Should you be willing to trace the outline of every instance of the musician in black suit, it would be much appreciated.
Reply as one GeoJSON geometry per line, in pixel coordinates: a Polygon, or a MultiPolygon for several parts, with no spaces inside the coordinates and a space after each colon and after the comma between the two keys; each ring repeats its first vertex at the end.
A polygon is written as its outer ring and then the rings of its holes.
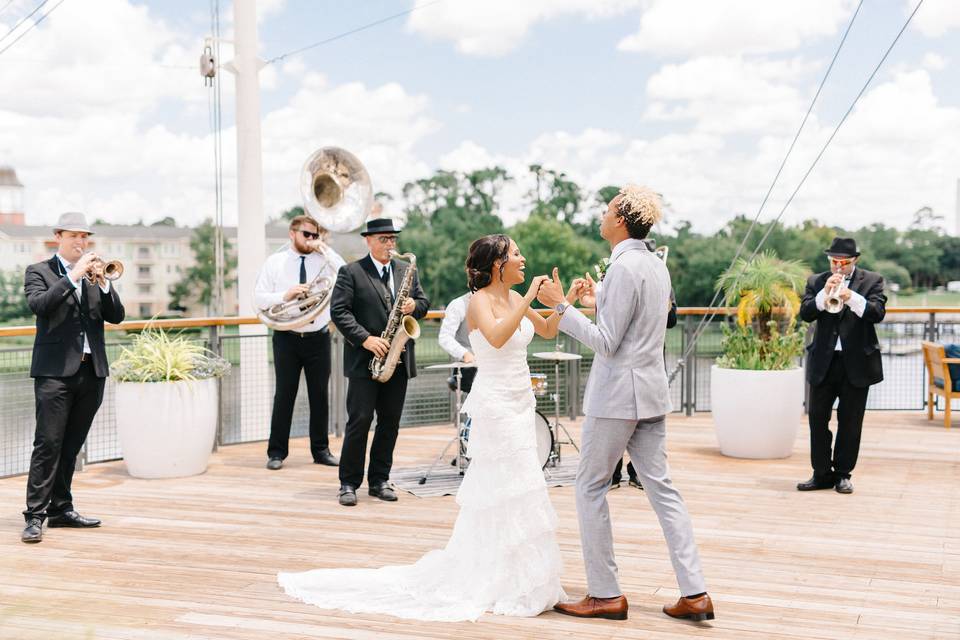
{"type": "MultiPolygon", "coordinates": [[[[377,218],[368,221],[364,235],[370,254],[340,268],[331,299],[331,316],[338,330],[344,337],[344,373],[349,379],[347,395],[347,420],[341,454],[339,473],[341,486],[338,498],[341,505],[352,506],[357,503],[356,490],[362,484],[367,438],[375,413],[377,420],[367,473],[369,494],[387,501],[397,501],[396,494],[389,484],[389,477],[408,380],[416,376],[414,344],[409,340],[391,378],[384,383],[373,380],[369,366],[374,354],[381,358],[387,354],[389,343],[380,337],[386,326],[398,290],[410,265],[406,262],[390,258],[390,251],[395,249],[400,230],[395,228],[391,219],[377,218]]],[[[403,314],[419,319],[425,317],[429,305],[415,272],[409,295],[402,307],[403,314]]]]}
{"type": "Polygon", "coordinates": [[[875,325],[883,320],[885,313],[884,281],[881,275],[858,267],[859,253],[854,239],[836,237],[827,251],[831,271],[812,275],[808,280],[800,311],[803,320],[816,323],[814,340],[807,348],[806,376],[810,386],[808,413],[810,430],[813,477],[797,485],[797,490],[804,491],[833,488],[840,493],[852,493],[851,474],[857,462],[863,420],[869,387],[883,380],[881,356],[875,325]],[[842,308],[838,314],[827,311],[828,296],[838,286],[837,294],[842,302],[842,308]],[[837,399],[837,434],[831,458],[832,434],[829,427],[833,404],[837,399]]]}
{"type": "Polygon", "coordinates": [[[36,316],[36,332],[30,375],[35,379],[36,431],[26,491],[25,527],[22,542],[33,543],[42,541],[42,524],[46,518],[49,527],[97,527],[101,520],[80,516],[74,508],[71,486],[77,458],[102,399],[109,368],[104,344],[104,321],[119,323],[124,319],[125,311],[116,290],[108,280],[103,286],[88,281],[85,276],[95,268],[95,255],[86,252],[92,233],[82,213],[64,213],[53,230],[59,250],[51,259],[27,266],[24,289],[29,307],[36,316]]]}

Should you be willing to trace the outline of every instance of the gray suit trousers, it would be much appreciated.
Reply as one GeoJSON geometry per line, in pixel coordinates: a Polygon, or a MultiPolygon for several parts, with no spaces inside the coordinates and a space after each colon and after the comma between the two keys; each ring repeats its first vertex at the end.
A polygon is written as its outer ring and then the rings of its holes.
{"type": "Polygon", "coordinates": [[[576,500],[583,554],[590,595],[597,598],[614,597],[622,594],[618,581],[618,572],[613,549],[613,538],[606,495],[614,468],[626,449],[636,468],[646,494],[659,520],[682,595],[691,595],[706,592],[706,588],[689,515],[680,494],[670,480],[665,447],[665,417],[661,416],[637,421],[587,416],[583,425],[581,455],[576,481],[576,500]]]}

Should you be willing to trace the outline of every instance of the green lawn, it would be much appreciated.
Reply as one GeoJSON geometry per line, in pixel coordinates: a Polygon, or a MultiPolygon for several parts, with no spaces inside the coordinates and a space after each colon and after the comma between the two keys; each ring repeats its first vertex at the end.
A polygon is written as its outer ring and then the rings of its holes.
{"type": "Polygon", "coordinates": [[[910,295],[901,295],[888,291],[887,307],[900,306],[919,306],[940,307],[953,306],[960,307],[960,293],[950,292],[932,292],[918,293],[910,295]]]}

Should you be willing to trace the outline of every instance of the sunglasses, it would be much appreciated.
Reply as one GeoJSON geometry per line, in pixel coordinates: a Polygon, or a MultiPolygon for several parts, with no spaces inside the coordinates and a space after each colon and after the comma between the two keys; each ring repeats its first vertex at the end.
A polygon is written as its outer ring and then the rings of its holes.
{"type": "Polygon", "coordinates": [[[307,239],[317,239],[320,237],[320,233],[310,232],[302,229],[298,231],[307,239]]]}
{"type": "Polygon", "coordinates": [[[396,243],[399,237],[395,235],[380,235],[376,237],[380,244],[396,243]]]}
{"type": "Polygon", "coordinates": [[[845,267],[853,263],[855,259],[853,258],[838,258],[830,257],[829,259],[831,264],[838,267],[845,267]]]}

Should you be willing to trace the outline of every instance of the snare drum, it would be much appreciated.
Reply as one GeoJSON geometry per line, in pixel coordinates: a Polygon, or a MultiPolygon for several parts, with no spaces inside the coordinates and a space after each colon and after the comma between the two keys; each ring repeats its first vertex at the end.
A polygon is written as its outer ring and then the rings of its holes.
{"type": "Polygon", "coordinates": [[[531,386],[535,396],[539,397],[544,396],[547,392],[547,375],[531,373],[530,378],[531,386]]]}

